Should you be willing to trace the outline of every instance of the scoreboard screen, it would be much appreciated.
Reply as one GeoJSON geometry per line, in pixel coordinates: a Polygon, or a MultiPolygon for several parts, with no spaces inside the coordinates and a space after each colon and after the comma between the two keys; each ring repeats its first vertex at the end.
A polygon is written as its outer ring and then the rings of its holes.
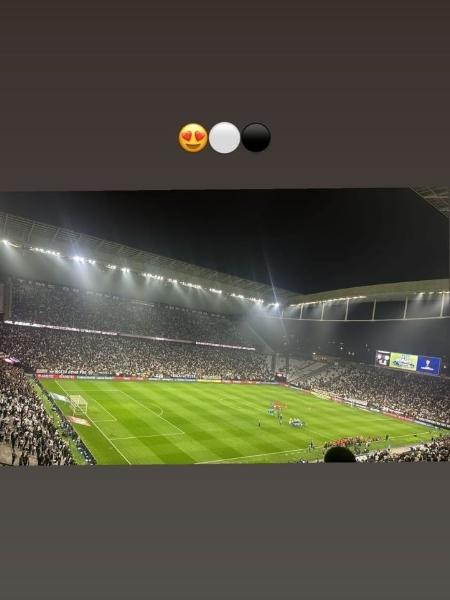
{"type": "Polygon", "coordinates": [[[440,375],[441,365],[441,359],[437,357],[431,357],[416,355],[380,350],[379,349],[376,353],[375,363],[377,366],[435,376],[440,375]]]}
{"type": "Polygon", "coordinates": [[[416,355],[412,355],[392,352],[390,360],[390,367],[402,370],[415,371],[417,370],[417,365],[419,357],[416,355]]]}
{"type": "Polygon", "coordinates": [[[391,353],[386,351],[377,351],[376,358],[376,363],[378,366],[389,367],[390,365],[390,361],[391,353]]]}
{"type": "Polygon", "coordinates": [[[425,374],[437,376],[440,374],[441,366],[441,359],[436,357],[431,357],[419,356],[417,368],[417,372],[423,373],[425,374]]]}

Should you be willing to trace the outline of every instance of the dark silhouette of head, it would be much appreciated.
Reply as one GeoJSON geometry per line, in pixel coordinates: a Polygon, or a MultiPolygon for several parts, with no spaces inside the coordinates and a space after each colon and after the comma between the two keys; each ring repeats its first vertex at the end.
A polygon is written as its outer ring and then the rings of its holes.
{"type": "Polygon", "coordinates": [[[345,447],[335,446],[337,447],[330,448],[325,455],[324,460],[325,463],[332,462],[356,462],[355,456],[351,450],[345,447]]]}

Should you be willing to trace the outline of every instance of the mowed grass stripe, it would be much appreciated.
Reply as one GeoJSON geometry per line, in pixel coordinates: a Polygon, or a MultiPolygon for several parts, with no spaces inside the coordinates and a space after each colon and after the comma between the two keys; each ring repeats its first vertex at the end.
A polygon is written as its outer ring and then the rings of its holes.
{"type": "Polygon", "coordinates": [[[120,438],[145,436],[152,435],[164,435],[171,434],[178,431],[172,428],[155,413],[145,409],[142,404],[134,402],[131,395],[124,396],[122,391],[118,389],[113,392],[108,392],[107,395],[101,397],[101,403],[107,405],[109,411],[113,412],[120,423],[120,427],[113,423],[108,424],[108,429],[110,437],[120,438]]]}
{"type": "MultiPolygon", "coordinates": [[[[163,435],[160,439],[152,438],[117,441],[121,446],[125,445],[127,448],[133,444],[141,449],[134,452],[140,455],[141,462],[143,450],[145,455],[145,451],[151,446],[152,452],[158,456],[163,456],[165,451],[169,462],[178,448],[179,450],[179,458],[182,463],[188,462],[188,458],[186,455],[186,448],[192,449],[192,444],[189,444],[188,439],[184,440],[182,444],[179,443],[175,444],[173,440],[169,441],[169,436],[165,437],[163,435]]],[[[151,402],[154,408],[156,404],[155,399],[155,389],[152,385],[143,387],[140,383],[132,386],[129,393],[133,396],[138,396],[139,401],[143,403],[147,402],[151,402]],[[150,393],[143,393],[144,391],[150,393]]],[[[159,405],[165,411],[163,415],[167,415],[167,396],[163,405],[158,393],[159,405]]],[[[190,419],[185,421],[180,424],[180,419],[178,419],[178,426],[191,423],[194,419],[194,415],[190,413],[190,419]]],[[[183,438],[186,436],[173,436],[174,439],[183,438]]],[[[202,455],[209,449],[202,448],[202,455]]],[[[195,463],[195,454],[190,461],[195,463]]]]}
{"type": "MultiPolygon", "coordinates": [[[[181,448],[189,448],[193,463],[213,452],[216,458],[220,458],[236,451],[235,445],[230,445],[230,439],[235,435],[239,435],[237,428],[228,422],[229,414],[222,409],[214,408],[214,400],[210,397],[205,397],[199,388],[194,393],[190,384],[184,387],[179,386],[171,390],[165,405],[166,411],[168,402],[172,401],[178,412],[178,422],[185,431],[188,438],[171,440],[171,442],[181,448]]],[[[172,420],[172,410],[168,409],[168,413],[172,420]]],[[[242,436],[245,431],[239,432],[242,436]]]]}
{"type": "MultiPolygon", "coordinates": [[[[101,457],[100,459],[102,464],[120,465],[125,464],[131,465],[131,461],[125,456],[123,452],[116,447],[115,444],[110,441],[102,430],[100,426],[94,424],[94,422],[88,417],[86,418],[94,425],[90,428],[79,425],[73,425],[74,428],[83,440],[83,441],[95,457],[101,457]]],[[[70,391],[61,386],[57,381],[50,381],[51,387],[46,387],[51,391],[70,395],[76,390],[72,387],[70,391]]],[[[57,403],[66,416],[70,416],[71,412],[70,406],[65,403],[57,403]]]]}
{"type": "Polygon", "coordinates": [[[102,430],[111,441],[116,437],[127,437],[135,434],[136,431],[141,429],[148,432],[150,427],[153,433],[160,433],[144,418],[140,418],[139,413],[130,406],[128,402],[119,403],[115,401],[110,392],[105,392],[99,390],[95,392],[82,392],[83,397],[88,401],[88,418],[97,425],[100,425],[102,430]],[[98,419],[97,416],[96,408],[93,402],[100,406],[106,413],[115,418],[113,419],[98,419]],[[104,407],[105,403],[109,408],[104,407]]]}
{"type": "MultiPolygon", "coordinates": [[[[133,454],[140,464],[148,462],[149,451],[160,459],[156,462],[175,462],[179,464],[194,463],[200,458],[210,455],[214,451],[211,446],[218,437],[212,436],[208,447],[192,439],[188,431],[184,435],[176,436],[166,436],[162,435],[160,439],[148,438],[144,437],[134,440],[114,440],[121,447],[126,448],[126,454],[133,454]]],[[[126,396],[131,400],[143,405],[156,404],[154,394],[150,394],[150,401],[148,392],[152,389],[150,385],[143,387],[139,382],[130,386],[126,396]]],[[[195,411],[187,411],[186,424],[191,424],[196,421],[195,417],[198,412],[198,406],[195,411]]],[[[158,404],[166,416],[168,398],[166,394],[164,405],[160,402],[158,404]]],[[[175,427],[175,431],[181,434],[182,428],[171,421],[175,427]]],[[[185,402],[186,385],[183,390],[183,396],[180,402],[185,402]]],[[[214,420],[209,414],[208,422],[213,424],[214,420]]],[[[181,405],[176,393],[176,406],[181,405]]],[[[237,450],[231,447],[229,453],[237,450]]],[[[215,457],[220,459],[222,453],[215,457]]],[[[164,421],[170,421],[164,416],[164,421]]],[[[224,447],[223,440],[220,446],[224,447]]],[[[178,415],[178,423],[181,421],[178,415]]],[[[171,419],[176,417],[171,415],[171,419]]],[[[120,386],[129,384],[120,384],[120,386]]]]}
{"type": "MultiPolygon", "coordinates": [[[[255,419],[252,412],[252,416],[256,427],[261,421],[261,427],[260,431],[262,434],[258,439],[258,443],[254,443],[253,446],[256,449],[267,448],[267,440],[270,435],[272,442],[273,452],[276,452],[275,448],[287,450],[293,450],[298,448],[300,442],[305,442],[308,438],[312,434],[305,429],[297,429],[289,428],[288,421],[290,416],[297,416],[287,414],[286,409],[283,413],[283,420],[281,426],[276,417],[267,417],[267,406],[255,419]]],[[[317,432],[313,435],[318,435],[321,437],[327,437],[322,434],[317,432]]]]}
{"type": "MultiPolygon", "coordinates": [[[[389,433],[395,446],[394,438],[403,440],[396,445],[404,445],[416,435],[430,436],[427,428],[342,405],[283,387],[206,384],[87,381],[78,382],[67,381],[66,393],[91,396],[100,405],[118,420],[118,425],[128,434],[117,436],[131,439],[113,440],[118,449],[134,464],[184,464],[200,462],[285,462],[297,457],[322,457],[321,451],[311,454],[304,450],[311,439],[319,446],[328,441],[351,435],[382,435],[389,433]],[[280,427],[276,418],[267,416],[267,409],[275,400],[288,407],[283,410],[284,422],[280,427]],[[306,429],[295,430],[286,423],[290,416],[299,417],[306,422],[306,429]],[[185,432],[185,435],[171,436],[169,424],[185,432]],[[155,430],[161,431],[161,436],[150,437],[155,430]],[[162,432],[161,424],[169,428],[162,432]],[[262,427],[257,427],[260,419],[262,427]]],[[[93,453],[101,464],[117,464],[117,453],[105,452],[106,439],[100,442],[101,436],[90,428],[78,427],[78,431],[93,453]]],[[[119,430],[113,428],[114,423],[106,423],[100,427],[108,427],[108,433],[119,430]]]]}
{"type": "MultiPolygon", "coordinates": [[[[139,383],[138,385],[140,385],[139,383]]],[[[324,437],[325,437],[325,436],[324,435],[324,437]]],[[[183,460],[183,462],[184,462],[184,461],[183,460]]]]}
{"type": "Polygon", "coordinates": [[[119,391],[134,402],[141,406],[145,410],[151,413],[158,419],[165,422],[171,428],[176,430],[175,432],[183,434],[185,432],[176,425],[167,419],[164,415],[164,409],[159,415],[158,412],[152,409],[151,405],[148,401],[148,394],[143,394],[144,403],[135,397],[138,396],[141,391],[137,388],[133,388],[133,395],[131,394],[121,387],[119,391]]]}
{"type": "MultiPolygon", "coordinates": [[[[117,419],[117,424],[110,425],[106,432],[105,425],[98,427],[92,417],[89,419],[108,441],[117,453],[129,464],[133,463],[135,464],[162,463],[166,461],[159,459],[159,455],[146,446],[144,454],[137,451],[136,444],[122,444],[112,436],[117,435],[128,434],[133,438],[143,430],[147,435],[149,431],[158,431],[154,428],[152,429],[146,412],[147,420],[138,418],[136,406],[131,406],[128,398],[126,402],[114,400],[114,396],[118,393],[123,394],[119,388],[106,392],[101,389],[87,392],[85,389],[77,391],[87,399],[92,410],[92,400],[104,408],[102,403],[107,401],[110,411],[114,411],[117,419]],[[98,397],[102,398],[102,402],[98,401],[98,397]],[[141,460],[143,454],[146,460],[141,460]]],[[[69,390],[64,388],[65,393],[74,393],[78,390],[69,390]]],[[[160,419],[153,413],[153,426],[156,419],[160,419]]],[[[165,435],[160,432],[156,436],[165,435]]]]}
{"type": "MultiPolygon", "coordinates": [[[[259,448],[258,437],[255,433],[258,429],[254,406],[252,411],[247,411],[245,419],[242,415],[237,415],[233,409],[233,405],[229,403],[224,406],[224,402],[220,400],[220,396],[212,397],[205,388],[198,388],[193,394],[183,398],[183,406],[190,407],[193,415],[200,413],[200,420],[197,415],[195,423],[204,429],[209,429],[211,435],[215,436],[210,443],[214,448],[215,452],[222,458],[226,458],[240,454],[244,455],[259,448]],[[201,398],[205,402],[198,402],[201,398]]],[[[280,449],[278,438],[273,436],[273,432],[267,430],[263,446],[272,450],[280,449]]],[[[236,403],[236,397],[233,402],[236,403]]]]}
{"type": "MultiPolygon", "coordinates": [[[[311,433],[306,432],[289,428],[285,416],[284,423],[281,427],[276,418],[267,416],[267,409],[272,402],[268,402],[267,393],[263,399],[253,391],[252,395],[253,405],[251,405],[251,415],[249,419],[250,426],[248,429],[247,434],[253,438],[253,442],[251,446],[247,446],[247,450],[246,454],[241,454],[244,456],[250,452],[254,453],[263,451],[268,452],[276,452],[295,449],[311,437],[311,433]],[[262,428],[258,428],[258,420],[261,420],[262,428]],[[268,440],[271,439],[272,443],[269,447],[268,440]]],[[[232,393],[228,394],[235,406],[236,402],[236,397],[232,398],[232,393]]],[[[223,402],[223,396],[218,394],[217,401],[223,402]]],[[[242,393],[243,388],[239,388],[239,404],[242,393]]],[[[261,388],[251,388],[247,385],[246,390],[256,390],[261,388]]],[[[271,401],[280,397],[277,394],[271,401]]],[[[250,398],[250,392],[245,397],[250,398]]],[[[229,456],[229,458],[234,458],[237,454],[233,457],[229,456]]]]}
{"type": "MultiPolygon", "coordinates": [[[[389,429],[391,440],[395,445],[407,443],[417,443],[418,439],[428,440],[430,436],[430,429],[413,423],[402,421],[375,413],[364,412],[359,409],[325,400],[318,399],[313,396],[302,395],[302,399],[307,408],[315,410],[312,415],[306,416],[307,426],[305,433],[312,430],[311,423],[316,427],[320,426],[323,430],[320,434],[322,438],[327,437],[329,441],[350,435],[382,436],[389,429]],[[317,411],[318,407],[327,409],[325,415],[323,410],[317,411]],[[327,435],[325,435],[324,420],[326,423],[327,435]],[[315,413],[321,413],[321,417],[315,416],[315,413]]],[[[293,390],[283,390],[292,394],[299,394],[293,390]]],[[[307,435],[308,438],[313,436],[307,435]]]]}
{"type": "MultiPolygon", "coordinates": [[[[243,457],[244,455],[245,457],[244,448],[241,448],[242,453],[243,457]]],[[[227,457],[232,458],[233,455],[231,455],[227,452],[227,457]]],[[[173,458],[172,453],[171,452],[171,456],[166,457],[169,459],[173,458]]],[[[183,458],[182,462],[185,462],[186,458],[185,456],[184,459],[183,458]]],[[[266,448],[266,452],[268,449],[270,448],[266,448]]],[[[236,456],[236,452],[234,455],[235,456],[236,456]]],[[[138,385],[140,385],[139,383],[138,385]]],[[[296,441],[298,441],[297,439],[296,441]]]]}
{"type": "MultiPolygon", "coordinates": [[[[215,400],[208,395],[203,394],[204,389],[197,387],[193,395],[186,393],[192,388],[190,384],[184,386],[179,384],[174,386],[169,395],[176,404],[178,415],[178,423],[180,423],[180,413],[184,413],[184,418],[181,425],[186,431],[187,439],[170,439],[171,446],[175,446],[191,454],[193,462],[197,462],[214,451],[218,458],[233,456],[238,452],[244,454],[254,450],[254,446],[247,444],[248,431],[240,427],[235,417],[230,420],[230,410],[215,406],[215,400]],[[203,396],[205,403],[200,401],[203,396]]],[[[164,406],[167,415],[168,396],[164,406]]],[[[174,418],[171,413],[170,418],[174,418]]]]}

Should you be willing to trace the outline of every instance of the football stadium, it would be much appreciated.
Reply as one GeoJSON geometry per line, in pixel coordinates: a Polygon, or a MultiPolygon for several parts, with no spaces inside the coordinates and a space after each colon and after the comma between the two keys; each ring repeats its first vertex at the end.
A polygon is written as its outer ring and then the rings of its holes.
{"type": "MultiPolygon", "coordinates": [[[[302,293],[161,255],[136,247],[5,211],[0,213],[0,463],[5,466],[128,465],[205,465],[327,462],[329,451],[337,448],[358,462],[450,461],[450,293],[448,273],[441,278],[382,283],[302,293]]],[[[412,191],[433,218],[449,219],[449,196],[447,188],[422,188],[412,191]]]]}

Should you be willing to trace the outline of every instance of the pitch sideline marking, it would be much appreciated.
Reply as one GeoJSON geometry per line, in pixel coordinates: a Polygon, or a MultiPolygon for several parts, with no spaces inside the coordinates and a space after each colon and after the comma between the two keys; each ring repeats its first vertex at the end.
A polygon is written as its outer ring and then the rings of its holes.
{"type": "Polygon", "coordinates": [[[250,458],[257,458],[265,456],[270,456],[282,454],[291,454],[305,451],[309,448],[300,448],[295,450],[285,451],[281,451],[270,453],[242,456],[230,458],[211,461],[199,462],[194,464],[200,465],[205,464],[212,464],[225,462],[229,461],[233,461],[250,458]]]}
{"type": "MultiPolygon", "coordinates": [[[[283,451],[253,455],[242,456],[230,458],[211,461],[207,461],[195,463],[197,465],[208,464],[212,464],[245,459],[252,458],[257,458],[265,456],[270,456],[282,454],[291,454],[301,452],[308,450],[308,448],[299,448],[299,449],[283,451]]],[[[390,440],[398,439],[408,437],[412,434],[408,434],[406,435],[397,436],[393,437],[390,437],[390,440]]]]}
{"type": "MultiPolygon", "coordinates": [[[[96,423],[93,419],[86,415],[86,416],[91,422],[105,438],[118,453],[124,458],[126,462],[130,465],[132,464],[128,459],[122,452],[114,443],[103,431],[96,423]]],[[[57,380],[56,382],[58,386],[63,392],[63,393],[68,394],[68,391],[63,388],[59,383],[57,380]]]]}

